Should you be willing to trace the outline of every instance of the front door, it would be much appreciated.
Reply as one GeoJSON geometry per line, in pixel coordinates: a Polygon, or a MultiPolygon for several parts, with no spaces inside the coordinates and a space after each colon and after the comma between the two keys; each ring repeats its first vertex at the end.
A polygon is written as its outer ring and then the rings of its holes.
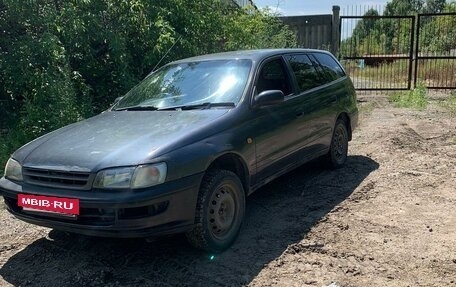
{"type": "Polygon", "coordinates": [[[256,182],[269,178],[286,167],[288,158],[296,148],[299,141],[299,136],[296,131],[299,120],[299,115],[297,111],[298,100],[294,96],[289,74],[282,56],[268,61],[262,65],[256,79],[255,90],[256,95],[267,90],[281,90],[285,96],[285,101],[279,104],[267,107],[256,108],[253,112],[254,114],[253,127],[256,152],[257,173],[256,182]]]}

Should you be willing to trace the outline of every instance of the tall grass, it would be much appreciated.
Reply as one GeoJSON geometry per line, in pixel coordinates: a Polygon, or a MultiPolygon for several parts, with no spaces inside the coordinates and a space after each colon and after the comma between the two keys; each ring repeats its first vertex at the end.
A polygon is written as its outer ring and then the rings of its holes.
{"type": "Polygon", "coordinates": [[[427,60],[423,59],[419,60],[418,71],[418,81],[424,82],[426,86],[431,87],[456,87],[456,59],[431,59],[427,60]]]}
{"type": "MultiPolygon", "coordinates": [[[[352,60],[348,60],[342,61],[347,72],[355,80],[355,85],[359,88],[403,88],[407,86],[409,74],[409,60],[403,59],[388,63],[384,62],[376,66],[365,66],[361,68],[359,62],[352,60]],[[359,87],[362,84],[371,86],[359,87]],[[357,83],[357,78],[363,79],[357,83]]],[[[422,82],[429,87],[456,87],[456,59],[436,59],[428,60],[420,59],[418,65],[417,82],[422,82]]],[[[414,75],[415,64],[413,61],[412,66],[412,74],[414,75]]]]}
{"type": "Polygon", "coordinates": [[[406,88],[408,83],[408,79],[409,69],[407,60],[400,60],[390,63],[382,63],[377,66],[364,65],[363,68],[358,61],[351,60],[349,61],[342,61],[346,71],[352,79],[356,88],[374,88],[383,89],[406,88]]]}

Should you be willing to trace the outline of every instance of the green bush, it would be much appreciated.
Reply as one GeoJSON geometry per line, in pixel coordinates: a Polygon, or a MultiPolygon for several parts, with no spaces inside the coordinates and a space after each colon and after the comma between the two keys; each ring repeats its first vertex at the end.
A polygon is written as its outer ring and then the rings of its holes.
{"type": "Polygon", "coordinates": [[[8,151],[7,144],[4,138],[0,138],[0,176],[4,175],[3,174],[4,167],[9,157],[9,153],[8,151]]]}
{"type": "Polygon", "coordinates": [[[389,96],[389,100],[394,103],[396,107],[402,107],[418,109],[425,109],[428,103],[427,98],[427,90],[424,84],[420,83],[415,89],[409,91],[401,92],[396,92],[389,96]]]}

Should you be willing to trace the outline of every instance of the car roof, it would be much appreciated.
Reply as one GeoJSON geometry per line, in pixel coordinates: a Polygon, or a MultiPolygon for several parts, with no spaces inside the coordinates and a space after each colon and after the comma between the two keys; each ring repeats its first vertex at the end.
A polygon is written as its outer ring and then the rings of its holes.
{"type": "Polygon", "coordinates": [[[172,62],[171,64],[200,61],[215,60],[240,59],[248,59],[254,61],[261,61],[266,58],[278,55],[290,53],[298,53],[319,52],[323,53],[330,54],[329,52],[321,50],[309,49],[263,49],[259,50],[244,50],[225,52],[221,53],[209,54],[187,58],[172,62]]]}

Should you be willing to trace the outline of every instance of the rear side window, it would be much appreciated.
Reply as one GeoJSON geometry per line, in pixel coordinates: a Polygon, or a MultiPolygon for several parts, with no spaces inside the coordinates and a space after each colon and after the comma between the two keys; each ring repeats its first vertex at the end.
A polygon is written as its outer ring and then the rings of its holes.
{"type": "Polygon", "coordinates": [[[313,55],[317,60],[322,68],[326,78],[328,82],[333,81],[345,76],[345,74],[341,67],[330,55],[322,53],[313,53],[313,55]]]}
{"type": "Polygon", "coordinates": [[[302,54],[298,55],[290,55],[286,57],[291,67],[299,88],[299,91],[302,92],[316,87],[324,83],[325,81],[320,73],[316,69],[307,55],[302,54]]]}

